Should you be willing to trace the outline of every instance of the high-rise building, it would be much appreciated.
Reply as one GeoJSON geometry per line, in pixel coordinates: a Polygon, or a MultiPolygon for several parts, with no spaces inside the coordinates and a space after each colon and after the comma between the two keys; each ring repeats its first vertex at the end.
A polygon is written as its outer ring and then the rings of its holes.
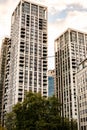
{"type": "Polygon", "coordinates": [[[79,112],[78,119],[79,119],[78,122],[79,130],[87,130],[87,58],[81,62],[78,67],[78,70],[76,76],[76,82],[77,88],[78,102],[78,114],[79,112]]]}
{"type": "Polygon", "coordinates": [[[55,95],[54,94],[54,86],[55,74],[55,70],[49,70],[48,73],[48,97],[55,95]]]}
{"type": "Polygon", "coordinates": [[[10,57],[9,78],[8,80],[5,80],[5,92],[4,94],[5,99],[4,110],[8,112],[9,112],[12,110],[12,106],[18,102],[22,102],[24,98],[25,92],[28,91],[36,92],[40,92],[42,96],[47,97],[48,95],[48,79],[47,75],[48,63],[47,59],[43,58],[43,59],[40,57],[47,57],[48,53],[48,43],[47,24],[47,7],[45,6],[30,2],[27,0],[21,0],[14,11],[12,15],[11,24],[11,40],[10,57]],[[5,97],[5,94],[6,95],[8,96],[5,97]]]}
{"type": "MultiPolygon", "coordinates": [[[[10,61],[11,47],[11,39],[9,39],[11,38],[7,39],[6,43],[7,41],[6,49],[6,53],[4,53],[4,57],[2,57],[2,60],[6,60],[5,61],[4,73],[3,78],[3,89],[2,102],[2,108],[1,119],[1,123],[3,127],[4,123],[4,116],[6,112],[5,106],[7,105],[7,99],[9,96],[9,91],[8,90],[10,78],[10,71],[9,73],[10,67],[10,61]],[[4,58],[5,56],[5,59],[4,58]]],[[[3,71],[2,67],[1,70],[3,71]]],[[[2,74],[1,75],[2,77],[2,74]]]]}
{"type": "Polygon", "coordinates": [[[56,85],[55,92],[56,96],[58,97],[62,104],[62,114],[64,117],[68,117],[70,119],[75,118],[73,119],[77,119],[77,91],[76,86],[75,75],[77,72],[77,67],[80,62],[87,56],[87,34],[80,31],[71,29],[67,29],[64,33],[59,36],[55,41],[55,77],[56,75],[55,82],[55,87],[56,85]]]}
{"type": "Polygon", "coordinates": [[[7,56],[6,58],[7,54],[7,50],[8,42],[9,38],[4,38],[2,42],[1,50],[0,61],[0,125],[1,123],[1,118],[2,106],[2,102],[3,92],[4,86],[5,74],[6,64],[6,60],[7,56]]]}

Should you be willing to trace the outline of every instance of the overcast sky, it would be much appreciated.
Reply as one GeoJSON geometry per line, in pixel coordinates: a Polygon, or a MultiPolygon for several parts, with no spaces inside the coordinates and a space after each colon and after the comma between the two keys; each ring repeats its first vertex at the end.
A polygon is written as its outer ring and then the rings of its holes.
{"type": "MultiPolygon", "coordinates": [[[[38,3],[43,4],[47,6],[48,6],[48,53],[49,56],[53,56],[54,54],[54,39],[58,36],[68,28],[72,28],[87,32],[87,0],[31,0],[29,1],[34,1],[38,3]]],[[[11,15],[17,4],[18,4],[19,0],[0,0],[0,44],[1,46],[2,39],[6,36],[10,36],[11,17],[11,15]]],[[[49,58],[49,69],[53,69],[54,67],[54,65],[53,58],[49,58]]]]}

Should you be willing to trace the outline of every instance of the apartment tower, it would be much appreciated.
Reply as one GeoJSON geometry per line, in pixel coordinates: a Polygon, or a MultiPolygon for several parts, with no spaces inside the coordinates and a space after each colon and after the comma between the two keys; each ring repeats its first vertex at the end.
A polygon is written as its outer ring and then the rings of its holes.
{"type": "Polygon", "coordinates": [[[78,115],[77,102],[77,89],[76,84],[75,75],[77,72],[77,67],[80,62],[87,56],[87,34],[83,33],[83,32],[71,29],[67,29],[64,33],[55,40],[55,74],[56,78],[55,81],[56,86],[55,91],[56,96],[58,97],[62,104],[62,114],[64,117],[68,117],[71,121],[72,117],[73,119],[77,119],[78,115]]]}
{"type": "Polygon", "coordinates": [[[24,98],[26,91],[31,91],[37,93],[35,92],[40,92],[43,97],[47,97],[48,95],[48,80],[47,75],[48,63],[47,58],[41,58],[43,57],[47,57],[48,53],[48,47],[47,43],[48,39],[47,28],[47,7],[42,5],[37,4],[27,0],[21,0],[14,11],[12,15],[11,24],[11,42],[10,55],[10,59],[9,76],[7,81],[5,81],[5,93],[4,95],[5,99],[4,110],[8,112],[9,112],[12,110],[12,106],[18,102],[22,102],[24,98]],[[6,94],[6,98],[5,96],[6,94]]]}
{"type": "Polygon", "coordinates": [[[80,123],[78,125],[80,130],[87,130],[87,58],[81,62],[78,67],[78,71],[76,75],[76,80],[77,90],[78,96],[78,100],[79,108],[78,106],[79,115],[79,119],[78,123],[80,123]]]}
{"type": "Polygon", "coordinates": [[[1,50],[0,61],[0,125],[1,123],[1,116],[2,110],[3,98],[1,97],[3,97],[4,83],[5,78],[5,74],[6,70],[5,72],[6,68],[6,64],[7,54],[7,49],[8,47],[7,48],[8,44],[9,37],[8,39],[7,37],[3,39],[2,42],[1,50]]]}

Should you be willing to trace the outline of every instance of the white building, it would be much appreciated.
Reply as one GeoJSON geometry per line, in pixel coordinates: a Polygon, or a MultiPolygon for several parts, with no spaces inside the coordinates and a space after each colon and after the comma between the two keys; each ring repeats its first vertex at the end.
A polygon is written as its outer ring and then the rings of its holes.
{"type": "Polygon", "coordinates": [[[77,67],[80,62],[87,56],[87,34],[77,30],[72,29],[68,29],[55,40],[55,76],[56,76],[55,80],[56,80],[55,84],[56,88],[55,87],[56,92],[55,93],[57,97],[58,97],[62,104],[62,114],[64,117],[68,117],[71,121],[72,117],[73,119],[77,119],[77,112],[78,114],[77,105],[77,91],[76,86],[75,75],[77,72],[77,67]]]}
{"type": "Polygon", "coordinates": [[[46,58],[41,59],[41,57],[47,57],[48,53],[48,43],[47,24],[47,12],[47,7],[30,2],[26,0],[21,0],[14,11],[12,15],[11,24],[11,40],[10,57],[9,74],[10,75],[6,77],[5,83],[5,87],[4,100],[5,100],[4,105],[4,111],[10,112],[12,110],[12,106],[18,102],[22,102],[26,91],[39,92],[43,95],[41,96],[47,97],[48,95],[48,78],[47,76],[48,62],[46,58]]]}
{"type": "Polygon", "coordinates": [[[76,78],[77,90],[78,94],[77,92],[78,96],[78,100],[79,108],[78,106],[79,110],[78,108],[79,114],[79,124],[80,130],[87,130],[87,59],[86,59],[80,63],[78,69],[78,73],[76,74],[76,78]]]}

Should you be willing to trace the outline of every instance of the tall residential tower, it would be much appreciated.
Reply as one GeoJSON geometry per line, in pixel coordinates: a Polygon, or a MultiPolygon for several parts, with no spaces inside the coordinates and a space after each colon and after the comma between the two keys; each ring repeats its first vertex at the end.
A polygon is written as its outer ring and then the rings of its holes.
{"type": "Polygon", "coordinates": [[[78,110],[77,107],[77,90],[76,86],[75,75],[77,72],[77,67],[80,62],[87,56],[87,34],[83,33],[83,32],[71,29],[67,29],[64,33],[55,40],[55,64],[56,80],[55,84],[56,88],[56,95],[60,100],[61,101],[63,106],[62,107],[62,115],[65,117],[69,117],[69,119],[73,119],[71,118],[77,119],[78,110]]]}
{"type": "Polygon", "coordinates": [[[87,130],[87,58],[81,62],[78,67],[78,71],[76,75],[76,81],[77,89],[78,97],[78,101],[79,107],[78,108],[79,114],[79,118],[78,122],[79,130],[87,130]]]}
{"type": "Polygon", "coordinates": [[[6,80],[5,88],[7,88],[4,95],[7,95],[7,99],[5,96],[5,104],[4,109],[8,112],[12,110],[12,106],[18,102],[19,102],[23,101],[24,97],[26,91],[39,92],[40,92],[42,96],[47,97],[48,95],[48,79],[47,75],[48,63],[47,59],[43,58],[42,60],[42,57],[47,57],[48,53],[48,45],[47,40],[48,42],[47,25],[47,7],[42,5],[39,5],[35,3],[30,2],[27,0],[21,0],[14,11],[12,15],[11,24],[11,39],[10,58],[10,65],[9,72],[10,74],[8,78],[8,84],[6,80]]]}
{"type": "Polygon", "coordinates": [[[5,74],[6,70],[5,72],[6,66],[7,53],[7,49],[9,37],[8,39],[7,37],[3,39],[1,49],[0,62],[0,125],[1,123],[1,116],[2,110],[2,106],[3,102],[2,104],[3,98],[2,100],[3,94],[4,84],[5,74]]]}

